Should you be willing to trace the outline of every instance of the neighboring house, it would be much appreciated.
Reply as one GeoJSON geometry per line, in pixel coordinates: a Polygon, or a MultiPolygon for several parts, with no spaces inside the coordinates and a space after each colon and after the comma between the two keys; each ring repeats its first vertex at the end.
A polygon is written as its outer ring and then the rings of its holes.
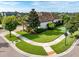
{"type": "Polygon", "coordinates": [[[53,21],[54,23],[59,21],[61,19],[54,19],[53,21]]]}
{"type": "Polygon", "coordinates": [[[6,13],[5,12],[1,12],[0,14],[3,16],[6,16],[6,13]]]}
{"type": "Polygon", "coordinates": [[[53,22],[54,18],[52,14],[53,13],[47,12],[38,12],[39,20],[41,22],[40,27],[43,28],[47,28],[48,21],[49,22],[53,22]]]}
{"type": "Polygon", "coordinates": [[[10,16],[15,15],[16,16],[18,14],[22,15],[20,16],[28,15],[28,13],[19,12],[15,11],[16,12],[0,12],[1,15],[4,16],[10,16]]]}

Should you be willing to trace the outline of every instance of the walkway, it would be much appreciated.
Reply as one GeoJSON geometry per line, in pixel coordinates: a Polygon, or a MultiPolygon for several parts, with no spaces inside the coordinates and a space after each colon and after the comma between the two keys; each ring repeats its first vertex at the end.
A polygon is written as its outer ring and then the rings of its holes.
{"type": "Polygon", "coordinates": [[[51,42],[45,43],[39,43],[31,40],[21,35],[16,33],[17,32],[12,32],[12,34],[13,34],[17,37],[25,41],[26,42],[30,43],[30,44],[38,46],[42,46],[45,50],[47,52],[48,56],[52,56],[56,55],[56,52],[49,46],[54,45],[58,43],[64,39],[65,38],[64,34],[60,36],[60,37],[55,40],[51,42]]]}
{"type": "MultiPolygon", "coordinates": [[[[47,52],[48,56],[57,56],[59,54],[55,54],[57,53],[49,46],[52,45],[57,44],[58,43],[66,37],[63,35],[62,35],[58,38],[55,40],[50,44],[50,42],[46,43],[40,43],[32,41],[23,36],[16,33],[17,32],[13,32],[11,33],[18,37],[27,42],[33,45],[42,46],[45,50],[47,52]],[[54,42],[54,43],[53,44],[53,42],[54,42]],[[49,44],[51,45],[48,45],[49,44]]],[[[62,56],[63,54],[63,57],[78,57],[79,55],[79,53],[77,53],[79,50],[79,39],[75,46],[73,50],[69,49],[72,51],[66,54],[64,53],[62,54],[61,52],[60,56],[62,56]],[[65,54],[66,55],[64,55],[64,54],[65,54]]],[[[16,57],[18,55],[17,53],[16,57]]],[[[14,53],[16,54],[15,51],[14,53]]],[[[13,53],[13,50],[12,51],[13,53]]],[[[27,54],[26,53],[26,55],[27,55],[27,54]]],[[[6,56],[7,56],[7,55],[6,54],[6,56]]]]}
{"type": "Polygon", "coordinates": [[[52,48],[48,46],[44,46],[43,48],[44,48],[48,55],[48,56],[52,56],[56,55],[56,53],[52,48]]]}
{"type": "MultiPolygon", "coordinates": [[[[20,35],[14,32],[12,32],[13,34],[27,42],[33,45],[35,45],[42,46],[45,50],[47,52],[48,56],[56,56],[56,52],[49,46],[52,45],[53,45],[58,43],[65,38],[65,37],[66,36],[62,35],[58,38],[55,40],[51,42],[53,43],[47,42],[49,43],[40,43],[32,41],[28,39],[27,38],[20,35]]],[[[79,48],[79,39],[74,47],[75,48],[71,50],[70,48],[71,51],[68,53],[62,56],[65,57],[79,57],[79,52],[78,54],[79,48]]],[[[60,55],[62,55],[61,53],[60,55]]]]}
{"type": "Polygon", "coordinates": [[[15,35],[15,36],[20,38],[26,42],[27,42],[33,45],[42,46],[49,46],[54,45],[58,43],[64,39],[65,38],[64,34],[62,35],[58,38],[53,41],[46,43],[41,43],[33,41],[19,34],[15,32],[13,32],[11,33],[15,35]]]}
{"type": "MultiPolygon", "coordinates": [[[[27,38],[23,36],[20,36],[22,35],[15,33],[17,32],[13,32],[11,33],[18,37],[27,42],[33,45],[42,46],[45,50],[47,52],[48,56],[55,56],[56,54],[56,52],[49,46],[54,45],[58,43],[64,39],[65,37],[66,36],[62,35],[58,38],[55,40],[51,42],[45,43],[40,43],[30,40],[27,38]]],[[[0,57],[26,57],[18,52],[13,48],[1,37],[1,34],[2,30],[0,33],[0,57]]],[[[78,54],[79,48],[79,40],[78,40],[74,48],[75,49],[73,49],[68,53],[62,56],[65,57],[79,57],[79,52],[78,54]]],[[[27,54],[26,53],[26,55],[27,55],[27,54]]]]}

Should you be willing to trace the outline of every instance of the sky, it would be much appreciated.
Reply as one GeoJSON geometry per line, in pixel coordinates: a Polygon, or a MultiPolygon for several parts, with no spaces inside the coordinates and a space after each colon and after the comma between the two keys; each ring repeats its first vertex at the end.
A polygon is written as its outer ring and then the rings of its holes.
{"type": "Polygon", "coordinates": [[[2,11],[8,12],[8,11],[12,12],[16,11],[21,12],[27,12],[32,11],[30,10],[34,8],[37,12],[79,12],[79,1],[0,1],[0,12],[4,12],[2,11]]]}

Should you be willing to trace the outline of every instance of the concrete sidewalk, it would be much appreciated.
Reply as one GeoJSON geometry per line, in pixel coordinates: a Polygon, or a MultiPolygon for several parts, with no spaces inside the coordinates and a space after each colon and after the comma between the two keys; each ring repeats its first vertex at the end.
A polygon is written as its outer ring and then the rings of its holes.
{"type": "Polygon", "coordinates": [[[55,40],[51,42],[45,43],[39,43],[31,40],[21,35],[16,33],[17,32],[12,32],[12,34],[13,34],[17,37],[25,41],[26,42],[30,43],[30,44],[38,46],[42,46],[45,50],[47,52],[48,56],[52,56],[56,55],[56,53],[50,46],[58,43],[64,39],[65,38],[64,34],[60,36],[60,37],[55,40]]]}
{"type": "Polygon", "coordinates": [[[43,48],[44,48],[48,55],[48,56],[52,56],[56,55],[56,53],[52,48],[48,46],[44,46],[43,48]]]}
{"type": "Polygon", "coordinates": [[[33,41],[19,34],[15,32],[12,32],[12,34],[13,34],[17,37],[18,37],[26,42],[27,42],[33,45],[40,46],[49,46],[54,45],[58,43],[64,39],[65,38],[64,34],[62,35],[58,38],[53,41],[46,43],[41,43],[33,41]]]}

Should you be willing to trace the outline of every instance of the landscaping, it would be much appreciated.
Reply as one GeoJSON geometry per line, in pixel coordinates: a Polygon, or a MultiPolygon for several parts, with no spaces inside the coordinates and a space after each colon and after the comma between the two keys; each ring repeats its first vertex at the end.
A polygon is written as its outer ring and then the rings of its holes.
{"type": "Polygon", "coordinates": [[[58,26],[57,29],[62,30],[60,31],[65,32],[66,30],[67,29],[63,26],[58,26]]]}
{"type": "Polygon", "coordinates": [[[38,34],[28,34],[27,32],[23,31],[21,31],[17,32],[17,33],[22,35],[29,39],[34,41],[43,43],[50,42],[54,40],[59,37],[59,36],[63,34],[63,32],[61,30],[57,29],[53,30],[48,30],[38,34]]]}
{"type": "Polygon", "coordinates": [[[8,40],[14,42],[12,41],[21,40],[18,38],[15,37],[17,36],[11,35],[11,39],[10,36],[9,34],[4,37],[8,38],[8,40]]]}
{"type": "Polygon", "coordinates": [[[40,46],[35,46],[30,44],[23,41],[21,41],[15,45],[17,46],[17,47],[23,51],[29,53],[39,55],[47,55],[47,54],[44,49],[40,46]]]}
{"type": "Polygon", "coordinates": [[[64,42],[65,44],[65,39],[62,40],[62,41],[55,45],[51,46],[52,48],[52,50],[53,48],[55,52],[59,54],[60,53],[64,52],[65,51],[69,48],[70,48],[74,41],[76,40],[75,35],[76,35],[78,31],[76,32],[71,36],[68,36],[66,39],[67,43],[66,47],[65,45],[64,42]]]}
{"type": "Polygon", "coordinates": [[[10,42],[16,45],[16,47],[23,51],[27,53],[29,53],[37,55],[43,55],[45,56],[51,54],[49,55],[57,54],[61,53],[69,49],[76,40],[77,39],[79,38],[79,30],[78,32],[79,26],[78,27],[79,23],[78,15],[74,17],[72,17],[66,14],[62,14],[60,19],[62,20],[58,20],[54,22],[52,19],[51,13],[50,15],[50,13],[45,14],[47,15],[43,15],[43,14],[42,12],[42,16],[41,16],[35,11],[35,9],[32,9],[29,13],[29,14],[26,18],[26,15],[24,16],[19,15],[19,18],[17,14],[17,18],[16,16],[8,16],[3,19],[2,24],[4,29],[9,31],[9,34],[5,36],[10,42]],[[42,18],[41,20],[43,21],[40,21],[39,15],[41,17],[44,16],[45,16],[44,18],[45,18],[44,22],[42,18]],[[22,29],[18,28],[18,30],[16,30],[16,29],[18,25],[22,26],[22,29]],[[50,16],[51,16],[51,18],[49,17],[47,19],[46,17],[46,16],[50,16]],[[50,18],[50,20],[51,21],[47,21],[47,20],[48,19],[50,18]],[[15,32],[12,32],[13,31],[15,32]],[[16,32],[18,33],[15,33],[16,32]]]}
{"type": "Polygon", "coordinates": [[[11,39],[9,35],[6,35],[6,38],[10,41],[14,41],[19,40],[21,41],[16,43],[16,47],[17,47],[23,51],[29,53],[39,55],[47,55],[47,54],[44,49],[40,46],[35,46],[25,42],[22,40],[13,35],[12,34],[11,39]]]}

